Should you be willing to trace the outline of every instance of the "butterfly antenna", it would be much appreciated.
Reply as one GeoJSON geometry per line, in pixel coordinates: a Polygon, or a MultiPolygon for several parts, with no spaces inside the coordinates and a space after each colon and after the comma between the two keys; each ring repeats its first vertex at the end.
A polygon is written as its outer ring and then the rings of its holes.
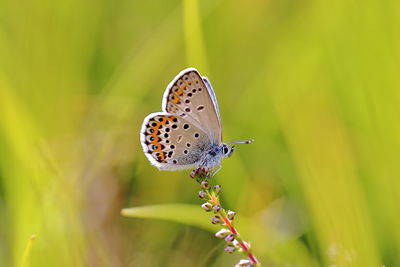
{"type": "Polygon", "coordinates": [[[254,139],[251,139],[247,140],[239,140],[228,142],[228,144],[233,143],[234,143],[249,144],[255,141],[254,139]]]}

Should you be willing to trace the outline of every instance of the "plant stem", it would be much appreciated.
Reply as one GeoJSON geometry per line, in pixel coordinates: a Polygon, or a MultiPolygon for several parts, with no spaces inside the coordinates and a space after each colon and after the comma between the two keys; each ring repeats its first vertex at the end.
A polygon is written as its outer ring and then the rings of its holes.
{"type": "MultiPolygon", "coordinates": [[[[228,214],[225,209],[221,207],[219,196],[220,185],[217,191],[216,187],[209,186],[208,179],[210,176],[209,172],[201,169],[197,169],[192,172],[191,177],[196,179],[196,181],[202,185],[203,191],[206,193],[202,196],[198,195],[205,200],[213,206],[214,212],[217,215],[222,219],[225,227],[229,229],[230,233],[234,235],[234,239],[236,239],[237,243],[242,250],[244,254],[246,254],[250,261],[252,266],[261,266],[261,264],[253,253],[251,252],[249,244],[245,241],[243,239],[233,224],[233,217],[228,217],[228,214]]],[[[210,209],[206,211],[212,211],[210,209]]]]}
{"type": "Polygon", "coordinates": [[[236,235],[236,239],[243,250],[247,255],[252,263],[252,264],[259,265],[260,265],[260,263],[253,253],[250,251],[250,247],[248,245],[241,237],[241,236],[237,230],[232,224],[231,220],[230,220],[225,216],[223,216],[224,223],[226,224],[232,233],[236,235]]]}

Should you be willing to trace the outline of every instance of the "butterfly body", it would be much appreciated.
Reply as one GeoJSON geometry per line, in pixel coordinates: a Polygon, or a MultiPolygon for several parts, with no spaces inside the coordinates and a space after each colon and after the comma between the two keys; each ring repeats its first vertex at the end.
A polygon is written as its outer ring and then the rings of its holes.
{"type": "Polygon", "coordinates": [[[234,147],[222,142],[222,127],[216,97],[213,89],[210,83],[206,77],[202,77],[196,69],[192,68],[188,68],[179,73],[175,78],[167,87],[164,94],[162,105],[162,112],[151,113],[144,119],[141,130],[141,142],[145,155],[154,166],[161,170],[175,170],[193,168],[201,168],[214,169],[220,167],[222,159],[230,156],[234,152],[234,147]]]}
{"type": "Polygon", "coordinates": [[[195,167],[197,168],[201,168],[214,169],[220,166],[221,164],[222,159],[229,157],[232,153],[234,149],[227,144],[225,143],[219,144],[213,143],[198,152],[201,152],[198,163],[195,167]]]}

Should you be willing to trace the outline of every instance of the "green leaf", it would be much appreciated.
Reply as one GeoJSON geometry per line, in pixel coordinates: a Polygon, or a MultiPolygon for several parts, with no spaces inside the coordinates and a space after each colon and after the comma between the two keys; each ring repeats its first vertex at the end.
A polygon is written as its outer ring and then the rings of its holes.
{"type": "Polygon", "coordinates": [[[211,224],[212,213],[207,213],[203,211],[200,205],[178,204],[162,204],[160,205],[155,205],[138,207],[126,208],[121,210],[121,215],[129,217],[141,218],[154,219],[158,219],[176,222],[192,226],[194,226],[213,232],[219,229],[217,226],[211,224]]]}

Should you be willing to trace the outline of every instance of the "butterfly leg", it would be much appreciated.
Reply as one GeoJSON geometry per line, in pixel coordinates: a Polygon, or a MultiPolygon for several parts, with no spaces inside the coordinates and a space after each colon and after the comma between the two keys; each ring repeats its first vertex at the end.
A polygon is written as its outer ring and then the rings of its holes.
{"type": "Polygon", "coordinates": [[[219,168],[214,171],[213,170],[211,176],[214,176],[221,170],[222,166],[220,165],[217,167],[219,168]]]}

